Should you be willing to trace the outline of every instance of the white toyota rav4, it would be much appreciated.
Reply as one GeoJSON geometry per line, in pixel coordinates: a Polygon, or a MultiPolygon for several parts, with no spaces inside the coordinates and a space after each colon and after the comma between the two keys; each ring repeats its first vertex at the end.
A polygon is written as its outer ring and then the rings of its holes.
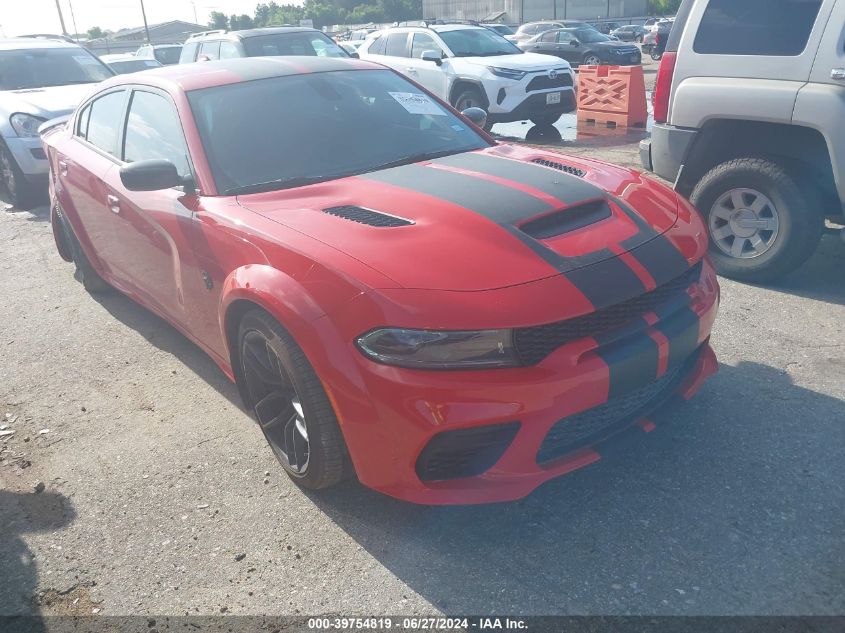
{"type": "Polygon", "coordinates": [[[524,52],[498,34],[486,28],[464,24],[423,24],[419,26],[403,26],[390,28],[371,34],[358,50],[360,57],[386,65],[417,82],[461,111],[470,107],[480,107],[488,112],[486,128],[498,122],[529,120],[538,125],[551,125],[563,114],[575,110],[576,104],[572,69],[568,63],[552,56],[524,52]]]}

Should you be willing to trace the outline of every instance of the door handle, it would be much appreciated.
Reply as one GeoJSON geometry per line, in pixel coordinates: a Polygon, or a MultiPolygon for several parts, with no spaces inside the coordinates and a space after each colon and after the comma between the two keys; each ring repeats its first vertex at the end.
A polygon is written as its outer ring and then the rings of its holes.
{"type": "Polygon", "coordinates": [[[67,176],[68,172],[68,166],[67,162],[63,160],[59,160],[58,162],[59,168],[59,172],[61,176],[67,176]]]}
{"type": "Polygon", "coordinates": [[[406,72],[410,73],[411,74],[417,74],[417,70],[415,68],[411,67],[410,68],[406,68],[406,72]]]}
{"type": "Polygon", "coordinates": [[[116,196],[108,194],[107,197],[107,202],[109,207],[112,212],[116,213],[120,213],[120,205],[119,200],[116,196]]]}
{"type": "Polygon", "coordinates": [[[835,80],[839,80],[840,81],[845,80],[845,68],[836,68],[831,71],[831,78],[835,80]]]}

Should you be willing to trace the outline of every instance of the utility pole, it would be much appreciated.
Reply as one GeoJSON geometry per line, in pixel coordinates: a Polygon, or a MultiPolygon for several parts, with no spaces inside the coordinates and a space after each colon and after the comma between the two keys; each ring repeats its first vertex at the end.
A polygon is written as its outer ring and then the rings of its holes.
{"type": "Polygon", "coordinates": [[[196,25],[197,24],[199,23],[197,13],[196,4],[194,0],[190,0],[193,10],[193,12],[196,25]]]}
{"type": "Polygon", "coordinates": [[[61,25],[62,33],[63,35],[67,35],[67,31],[64,20],[59,0],[55,0],[57,10],[61,25]]]}
{"type": "Polygon", "coordinates": [[[72,21],[74,29],[74,37],[78,44],[79,41],[79,33],[78,28],[75,21],[75,16],[71,1],[72,0],[68,0],[68,2],[72,18],[72,21]]]}
{"type": "Polygon", "coordinates": [[[151,43],[148,25],[145,10],[144,4],[144,0],[140,0],[141,9],[143,18],[145,32],[146,38],[147,43],[151,43]]]}

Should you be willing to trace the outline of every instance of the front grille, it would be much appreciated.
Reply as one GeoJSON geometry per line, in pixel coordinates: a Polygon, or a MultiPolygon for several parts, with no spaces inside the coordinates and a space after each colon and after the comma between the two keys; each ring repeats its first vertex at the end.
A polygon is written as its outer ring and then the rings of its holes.
{"type": "Polygon", "coordinates": [[[447,431],[435,435],[424,448],[416,462],[416,472],[421,481],[431,481],[470,477],[480,475],[494,465],[510,445],[519,429],[520,422],[507,423],[447,431]]]}
{"type": "Polygon", "coordinates": [[[536,458],[538,463],[542,464],[603,440],[624,429],[653,411],[666,401],[677,389],[690,370],[698,355],[694,354],[686,363],[668,372],[662,377],[640,389],[584,412],[562,419],[552,427],[541,445],[536,458]]]}
{"type": "Polygon", "coordinates": [[[598,335],[602,333],[622,326],[639,316],[652,311],[676,297],[680,297],[692,283],[700,278],[702,266],[701,261],[682,275],[652,291],[586,315],[559,322],[514,330],[514,337],[516,348],[522,362],[527,365],[537,364],[562,345],[575,340],[598,335]]]}
{"type": "Polygon", "coordinates": [[[557,162],[545,159],[538,158],[531,160],[532,163],[555,169],[579,177],[586,175],[586,172],[577,168],[557,162]]]}
{"type": "Polygon", "coordinates": [[[323,209],[325,213],[341,218],[363,224],[376,227],[396,227],[405,226],[413,224],[411,221],[401,218],[384,214],[372,210],[349,205],[323,209]]]}
{"type": "Polygon", "coordinates": [[[547,75],[540,75],[532,79],[528,84],[526,88],[526,92],[559,88],[573,87],[573,80],[570,72],[560,71],[554,80],[547,75]]]}

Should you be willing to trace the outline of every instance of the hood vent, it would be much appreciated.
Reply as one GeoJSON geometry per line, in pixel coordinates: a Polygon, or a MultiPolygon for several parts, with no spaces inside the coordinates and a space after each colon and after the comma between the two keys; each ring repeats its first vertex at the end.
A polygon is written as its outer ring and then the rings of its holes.
{"type": "Polygon", "coordinates": [[[535,239],[541,240],[561,235],[596,223],[611,217],[612,212],[606,200],[600,199],[587,202],[573,207],[569,207],[529,221],[519,226],[520,230],[535,239]]]}
{"type": "Polygon", "coordinates": [[[540,165],[561,171],[577,177],[583,177],[587,173],[580,169],[557,162],[539,158],[531,160],[532,163],[540,165]]]}
{"type": "Polygon", "coordinates": [[[346,205],[324,209],[323,211],[328,214],[365,225],[383,228],[400,227],[414,224],[411,221],[357,206],[346,205]]]}

